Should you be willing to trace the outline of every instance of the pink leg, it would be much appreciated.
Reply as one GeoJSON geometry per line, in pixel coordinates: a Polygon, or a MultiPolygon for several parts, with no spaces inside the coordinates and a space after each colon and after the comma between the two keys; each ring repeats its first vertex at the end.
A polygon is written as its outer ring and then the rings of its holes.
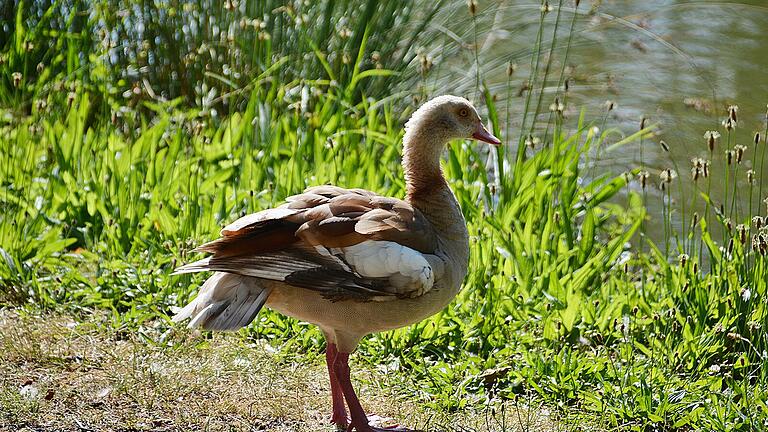
{"type": "Polygon", "coordinates": [[[338,353],[336,345],[330,342],[327,344],[326,359],[330,382],[333,408],[333,412],[331,422],[341,428],[346,428],[348,424],[348,419],[341,386],[338,381],[333,365],[338,353]]]}
{"type": "Polygon", "coordinates": [[[349,353],[339,352],[336,357],[333,366],[334,371],[339,384],[350,411],[351,419],[347,432],[355,430],[359,432],[384,432],[399,431],[406,432],[411,430],[407,429],[394,427],[390,428],[378,428],[370,426],[366,415],[358,399],[351,383],[350,374],[350,370],[348,364],[349,353]]]}

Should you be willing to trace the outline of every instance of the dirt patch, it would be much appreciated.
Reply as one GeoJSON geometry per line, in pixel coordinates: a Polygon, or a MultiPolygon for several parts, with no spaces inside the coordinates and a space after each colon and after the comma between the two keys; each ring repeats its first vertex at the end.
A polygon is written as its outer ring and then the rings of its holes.
{"type": "MultiPolygon", "coordinates": [[[[144,341],[140,336],[90,322],[77,322],[66,316],[36,316],[16,311],[0,311],[0,430],[47,431],[334,431],[329,423],[330,401],[325,367],[321,355],[290,359],[262,345],[249,343],[236,334],[202,335],[182,332],[161,344],[144,341]]],[[[489,412],[447,414],[424,408],[420,401],[407,400],[398,390],[407,379],[357,365],[356,378],[364,404],[379,415],[396,418],[404,425],[431,430],[554,430],[548,418],[540,414],[533,416],[508,408],[504,419],[489,412]]]]}

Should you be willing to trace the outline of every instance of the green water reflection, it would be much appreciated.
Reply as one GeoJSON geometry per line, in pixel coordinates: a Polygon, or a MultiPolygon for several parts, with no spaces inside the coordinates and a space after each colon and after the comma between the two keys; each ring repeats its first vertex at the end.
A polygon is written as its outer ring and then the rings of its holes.
{"type": "MultiPolygon", "coordinates": [[[[725,129],[721,124],[729,104],[737,104],[739,121],[730,145],[742,144],[748,147],[742,165],[730,171],[727,214],[729,210],[735,179],[737,198],[732,215],[746,220],[750,207],[746,170],[751,168],[758,172],[752,196],[752,214],[766,214],[762,201],[768,194],[768,178],[761,178],[759,170],[762,141],[755,157],[753,140],[754,132],[764,133],[768,98],[768,2],[755,0],[747,2],[656,1],[602,1],[596,11],[585,1],[579,7],[566,68],[571,83],[566,112],[572,124],[582,108],[594,119],[605,115],[605,100],[614,101],[617,108],[609,114],[607,125],[619,127],[627,133],[636,131],[643,117],[658,125],[659,135],[652,141],[646,141],[641,155],[640,146],[634,145],[603,154],[592,169],[596,172],[618,172],[645,165],[651,175],[648,203],[653,221],[660,222],[662,202],[659,173],[666,168],[680,170],[673,188],[674,225],[681,227],[682,204],[689,206],[696,187],[691,177],[691,159],[695,157],[709,158],[704,132],[717,129],[724,135],[715,151],[711,170],[713,199],[720,204],[726,197],[725,152],[727,146],[725,129]],[[669,143],[669,154],[660,148],[659,140],[669,143]],[[763,196],[758,196],[760,181],[763,185],[763,196]]],[[[539,23],[539,5],[521,1],[488,4],[477,17],[479,54],[482,75],[493,92],[506,104],[508,62],[516,63],[518,67],[511,80],[511,136],[518,137],[524,97],[517,94],[528,76],[539,23]]],[[[466,71],[474,60],[471,48],[458,48],[455,39],[471,42],[474,38],[472,21],[466,10],[455,9],[444,21],[454,23],[453,29],[464,29],[453,37],[446,31],[443,45],[430,53],[442,66],[426,84],[430,87],[452,82],[457,92],[472,95],[475,87],[474,70],[466,71]],[[464,77],[457,80],[446,80],[450,77],[464,77]]],[[[573,15],[572,1],[565,1],[552,67],[554,75],[545,88],[542,107],[545,112],[557,93],[557,78],[562,67],[568,31],[573,15]]],[[[557,14],[556,9],[545,17],[544,46],[548,48],[557,14]]],[[[661,238],[660,224],[651,223],[653,238],[661,238]]],[[[699,190],[706,190],[706,183],[699,180],[699,190]]],[[[686,207],[686,219],[692,211],[686,207]]]]}

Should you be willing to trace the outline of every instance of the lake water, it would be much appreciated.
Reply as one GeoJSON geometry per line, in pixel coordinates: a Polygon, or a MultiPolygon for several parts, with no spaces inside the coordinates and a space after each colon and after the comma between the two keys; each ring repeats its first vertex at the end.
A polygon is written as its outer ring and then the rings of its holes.
{"type": "MultiPolygon", "coordinates": [[[[679,212],[681,201],[689,205],[695,189],[691,176],[691,159],[695,157],[709,158],[704,132],[718,129],[723,135],[715,150],[712,168],[712,194],[717,203],[725,200],[725,129],[721,124],[731,103],[739,105],[738,122],[731,145],[742,144],[748,147],[743,162],[735,172],[738,188],[736,206],[740,218],[745,220],[749,207],[746,170],[754,166],[758,182],[763,181],[763,197],[758,197],[758,185],[753,191],[752,206],[765,214],[763,199],[768,193],[768,179],[759,179],[759,163],[753,155],[755,131],[764,132],[768,89],[768,2],[761,0],[735,2],[673,1],[601,1],[595,12],[590,12],[591,2],[581,1],[566,64],[567,76],[571,77],[566,114],[574,125],[580,109],[586,109],[588,119],[601,119],[605,112],[605,101],[615,101],[616,109],[610,113],[606,125],[631,133],[637,131],[642,118],[648,118],[648,124],[658,124],[659,135],[643,147],[642,161],[639,145],[633,144],[603,155],[592,171],[617,173],[644,165],[651,174],[648,206],[655,221],[661,217],[660,170],[678,166],[684,200],[674,184],[672,197],[678,210],[674,225],[681,225],[679,212]],[[658,144],[661,139],[668,143],[670,151],[665,153],[658,144]]],[[[510,61],[519,66],[512,77],[511,120],[512,137],[518,136],[525,96],[518,96],[521,85],[527,80],[539,25],[540,5],[535,2],[507,1],[490,4],[481,2],[477,20],[478,55],[483,78],[505,107],[507,90],[507,66],[510,61]]],[[[465,3],[460,3],[440,18],[446,29],[438,29],[433,49],[427,53],[436,63],[427,80],[427,86],[452,85],[455,92],[477,98],[472,42],[474,38],[473,23],[465,3]]],[[[546,86],[542,107],[546,113],[555,96],[573,12],[573,1],[564,1],[558,38],[552,64],[553,78],[546,86]]],[[[559,1],[551,1],[555,8],[546,18],[543,40],[548,52],[559,1]]],[[[733,195],[733,167],[730,168],[728,203],[733,195]]]]}

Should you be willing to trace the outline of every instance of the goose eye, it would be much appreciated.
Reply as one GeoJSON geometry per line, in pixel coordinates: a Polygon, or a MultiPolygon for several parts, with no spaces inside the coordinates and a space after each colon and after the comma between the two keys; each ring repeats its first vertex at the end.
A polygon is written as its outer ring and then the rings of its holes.
{"type": "Polygon", "coordinates": [[[466,108],[462,108],[461,110],[460,108],[459,115],[462,117],[467,117],[469,113],[467,109],[466,108]]]}

